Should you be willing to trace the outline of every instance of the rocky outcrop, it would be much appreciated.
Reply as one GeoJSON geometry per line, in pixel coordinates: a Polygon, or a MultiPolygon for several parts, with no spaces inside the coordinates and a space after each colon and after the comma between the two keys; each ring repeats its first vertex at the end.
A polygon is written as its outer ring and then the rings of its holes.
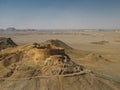
{"type": "Polygon", "coordinates": [[[8,48],[17,46],[17,44],[10,38],[8,38],[0,37],[0,50],[8,48]]]}
{"type": "MultiPolygon", "coordinates": [[[[45,76],[58,75],[62,75],[75,73],[79,72],[84,71],[85,68],[81,65],[79,65],[72,61],[69,56],[65,53],[65,49],[60,47],[55,47],[57,46],[47,44],[47,45],[40,44],[36,43],[34,43],[34,44],[22,47],[21,48],[17,47],[18,48],[20,48],[16,50],[18,51],[13,51],[12,53],[6,54],[2,54],[0,60],[1,58],[1,62],[0,62],[3,66],[5,68],[10,69],[6,71],[4,75],[0,75],[3,77],[15,78],[22,78],[30,76],[30,77],[35,76],[45,76]],[[11,74],[9,74],[10,72],[11,74]],[[12,73],[11,72],[12,70],[12,73]]],[[[4,52],[8,52],[7,50],[4,52]]]]}
{"type": "Polygon", "coordinates": [[[42,69],[42,74],[45,75],[60,75],[71,74],[79,72],[84,71],[85,68],[81,65],[79,65],[73,62],[68,56],[64,55],[53,55],[51,56],[45,60],[45,63],[42,69]]]}
{"type": "Polygon", "coordinates": [[[63,48],[67,51],[65,52],[72,52],[74,49],[73,48],[69,46],[65,43],[61,41],[56,39],[57,40],[48,40],[44,42],[40,43],[43,45],[50,45],[63,48]]]}
{"type": "MultiPolygon", "coordinates": [[[[0,50],[0,90],[119,90],[120,86],[120,82],[116,81],[104,76],[97,74],[94,73],[94,71],[87,70],[83,65],[80,65],[72,61],[69,56],[65,53],[65,49],[51,44],[41,44],[35,43],[31,45],[21,46],[19,46],[15,48],[7,49],[6,48],[2,54],[0,50]]],[[[90,57],[95,55],[88,55],[87,59],[92,58],[90,57]]],[[[102,58],[99,54],[95,59],[102,58]]]]}

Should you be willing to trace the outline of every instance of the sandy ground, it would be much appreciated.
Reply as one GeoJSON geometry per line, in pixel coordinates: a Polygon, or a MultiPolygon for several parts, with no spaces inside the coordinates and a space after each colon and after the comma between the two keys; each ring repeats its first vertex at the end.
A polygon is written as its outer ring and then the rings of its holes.
{"type": "Polygon", "coordinates": [[[70,46],[78,50],[77,53],[73,54],[75,53],[70,54],[71,58],[78,63],[81,64],[85,65],[86,67],[92,69],[90,70],[94,70],[99,73],[104,73],[102,74],[108,75],[108,76],[120,81],[120,31],[78,31],[70,34],[49,34],[33,33],[15,34],[16,33],[8,34],[0,34],[0,36],[9,37],[11,37],[18,45],[22,45],[29,44],[35,42],[40,42],[51,39],[57,39],[61,40],[70,46]],[[100,62],[96,61],[87,61],[81,60],[81,55],[79,54],[83,52],[80,50],[87,51],[88,51],[92,53],[96,53],[101,55],[105,58],[111,61],[109,62],[105,62],[101,60],[100,62]]]}

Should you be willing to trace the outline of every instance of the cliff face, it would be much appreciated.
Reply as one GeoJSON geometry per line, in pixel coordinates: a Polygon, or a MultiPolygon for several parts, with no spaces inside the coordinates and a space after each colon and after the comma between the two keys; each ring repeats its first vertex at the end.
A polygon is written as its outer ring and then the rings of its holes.
{"type": "Polygon", "coordinates": [[[18,45],[14,43],[16,42],[12,42],[14,41],[10,38],[6,38],[0,37],[0,50],[5,49],[10,47],[14,47],[18,45]]]}

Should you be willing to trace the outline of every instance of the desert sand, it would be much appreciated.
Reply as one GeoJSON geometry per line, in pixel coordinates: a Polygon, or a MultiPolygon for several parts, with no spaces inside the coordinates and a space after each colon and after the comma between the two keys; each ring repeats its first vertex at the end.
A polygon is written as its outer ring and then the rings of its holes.
{"type": "MultiPolygon", "coordinates": [[[[59,31],[59,33],[53,32],[45,33],[37,31],[33,33],[34,32],[15,32],[0,34],[1,37],[10,37],[18,46],[6,49],[3,53],[8,53],[17,52],[18,49],[23,51],[24,47],[27,52],[27,48],[31,50],[33,50],[28,47],[36,43],[40,43],[45,41],[45,43],[50,43],[55,40],[59,41],[59,40],[65,43],[66,47],[63,46],[62,48],[65,48],[65,52],[67,56],[69,56],[72,61],[77,64],[74,65],[82,65],[80,66],[82,69],[82,66],[85,67],[85,71],[88,70],[87,72],[72,75],[71,73],[67,76],[57,76],[51,77],[47,76],[46,78],[43,72],[43,77],[35,77],[24,79],[27,77],[31,77],[31,75],[24,73],[22,73],[23,75],[18,74],[21,72],[17,72],[18,75],[14,74],[7,80],[5,81],[1,79],[2,85],[1,83],[1,88],[6,88],[2,90],[13,90],[13,85],[15,88],[15,90],[49,90],[47,89],[54,90],[80,90],[78,89],[87,90],[119,90],[120,82],[120,54],[119,56],[120,50],[120,31],[110,30],[109,31],[105,30],[101,31],[97,30],[86,30],[78,31],[80,30],[77,31],[67,31],[65,34],[64,31],[59,31]],[[12,79],[14,77],[25,77],[17,80],[12,79]],[[12,84],[10,80],[11,78],[12,80],[12,84]],[[25,84],[20,84],[23,82],[25,84]],[[81,75],[84,74],[85,73],[85,75],[81,75]],[[43,85],[43,87],[40,86],[43,85]]],[[[4,71],[5,69],[7,73],[7,68],[0,67],[4,70],[0,72],[2,78],[4,75],[4,71]]],[[[30,60],[31,61],[27,61],[24,63],[28,63],[30,66],[32,61],[30,60]]],[[[18,56],[22,56],[23,53],[18,52],[18,56]]],[[[27,72],[31,72],[35,69],[31,68],[27,72]]],[[[13,61],[8,64],[3,63],[7,66],[11,63],[15,62],[17,61],[13,61]]],[[[13,58],[17,58],[17,53],[15,56],[13,53],[13,58]]],[[[47,71],[51,71],[48,69],[53,66],[45,66],[48,67],[47,71]]],[[[57,45],[61,44],[59,45],[63,45],[65,44],[58,43],[57,45]]],[[[28,60],[31,58],[28,55],[29,59],[28,60]]],[[[24,59],[21,61],[24,62],[24,59]]],[[[49,75],[49,72],[46,73],[49,75]]],[[[75,73],[77,72],[71,71],[75,73]]],[[[8,76],[4,77],[5,78],[8,76]]]]}

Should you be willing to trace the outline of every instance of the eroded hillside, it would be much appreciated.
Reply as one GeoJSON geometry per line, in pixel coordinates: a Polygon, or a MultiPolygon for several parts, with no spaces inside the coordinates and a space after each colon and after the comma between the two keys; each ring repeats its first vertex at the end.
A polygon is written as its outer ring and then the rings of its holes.
{"type": "Polygon", "coordinates": [[[13,41],[11,38],[8,38],[0,37],[0,50],[8,48],[17,46],[18,45],[14,42],[13,41]]]}
{"type": "MultiPolygon", "coordinates": [[[[70,47],[61,41],[57,40],[48,40],[48,41],[41,43],[35,43],[28,45],[20,46],[13,48],[5,49],[4,52],[0,52],[0,80],[0,89],[7,90],[119,90],[120,86],[120,84],[119,82],[106,77],[101,75],[95,74],[94,71],[89,70],[82,65],[80,65],[76,63],[65,53],[65,49],[69,50],[73,50],[74,49],[70,47]]],[[[89,59],[89,57],[85,59],[89,59]]],[[[99,56],[97,57],[101,57],[102,58],[103,57],[99,56]]]]}

